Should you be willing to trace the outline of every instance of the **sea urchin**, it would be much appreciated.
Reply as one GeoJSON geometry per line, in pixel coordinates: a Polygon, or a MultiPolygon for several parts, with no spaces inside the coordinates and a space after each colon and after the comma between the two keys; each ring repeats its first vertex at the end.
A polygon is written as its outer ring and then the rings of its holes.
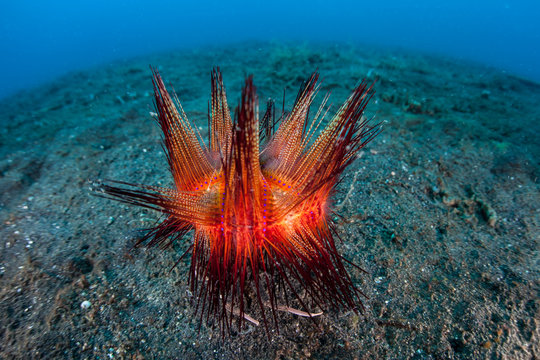
{"type": "Polygon", "coordinates": [[[362,308],[361,293],[354,285],[344,266],[343,259],[336,248],[334,240],[336,233],[331,220],[331,196],[345,168],[355,160],[357,152],[379,132],[381,126],[371,126],[363,115],[365,107],[374,93],[365,81],[359,84],[325,127],[320,126],[328,109],[326,96],[313,119],[309,121],[309,109],[319,88],[317,72],[303,83],[290,113],[284,113],[276,120],[273,103],[269,102],[265,115],[259,120],[257,95],[251,76],[246,79],[240,102],[232,119],[228,106],[220,68],[213,70],[211,76],[211,101],[209,107],[209,141],[205,144],[195,126],[187,119],[175,93],[171,96],[158,72],[152,69],[157,120],[163,132],[164,148],[174,181],[173,189],[119,182],[120,186],[101,184],[100,188],[105,196],[161,212],[164,219],[154,228],[149,230],[139,243],[167,247],[192,231],[193,239],[186,253],[191,253],[190,288],[197,300],[196,311],[204,321],[220,325],[222,331],[230,329],[235,317],[240,327],[245,319],[255,322],[246,312],[258,311],[266,326],[271,322],[278,324],[276,310],[287,310],[312,317],[308,307],[334,306],[355,310],[362,308]],[[305,311],[289,308],[291,302],[305,311]]]}

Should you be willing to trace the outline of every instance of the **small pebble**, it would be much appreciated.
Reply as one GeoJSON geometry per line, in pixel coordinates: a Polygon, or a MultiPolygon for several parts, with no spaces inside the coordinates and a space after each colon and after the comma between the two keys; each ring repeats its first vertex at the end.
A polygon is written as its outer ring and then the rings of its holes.
{"type": "Polygon", "coordinates": [[[91,303],[87,300],[84,301],[80,304],[82,305],[80,305],[82,309],[87,309],[91,307],[91,303]]]}

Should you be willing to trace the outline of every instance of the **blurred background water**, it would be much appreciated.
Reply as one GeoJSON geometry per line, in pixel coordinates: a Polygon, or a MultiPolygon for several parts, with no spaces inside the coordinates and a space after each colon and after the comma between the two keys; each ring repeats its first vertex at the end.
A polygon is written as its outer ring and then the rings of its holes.
{"type": "Polygon", "coordinates": [[[0,98],[53,79],[70,71],[77,70],[139,55],[202,45],[223,45],[247,40],[352,42],[409,49],[483,63],[540,83],[540,0],[511,1],[507,0],[466,0],[444,1],[422,0],[411,1],[391,0],[366,2],[350,0],[326,1],[317,0],[303,1],[277,0],[271,1],[212,1],[206,0],[194,2],[166,0],[148,1],[136,0],[48,1],[21,0],[1,2],[0,10],[0,98]]]}

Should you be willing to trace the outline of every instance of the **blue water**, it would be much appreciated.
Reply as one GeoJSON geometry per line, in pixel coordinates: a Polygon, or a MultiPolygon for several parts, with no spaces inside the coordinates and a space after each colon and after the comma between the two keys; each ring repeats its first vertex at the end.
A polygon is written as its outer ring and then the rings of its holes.
{"type": "Polygon", "coordinates": [[[461,0],[449,1],[422,0],[418,1],[391,0],[366,2],[356,1],[288,1],[284,0],[264,1],[200,1],[196,4],[185,1],[116,1],[112,0],[50,1],[21,0],[1,2],[0,10],[0,97],[4,97],[19,90],[35,86],[71,71],[143,54],[207,44],[219,45],[246,40],[288,40],[360,42],[380,46],[390,46],[452,56],[456,58],[475,61],[496,67],[503,71],[540,82],[540,1],[461,0]]]}

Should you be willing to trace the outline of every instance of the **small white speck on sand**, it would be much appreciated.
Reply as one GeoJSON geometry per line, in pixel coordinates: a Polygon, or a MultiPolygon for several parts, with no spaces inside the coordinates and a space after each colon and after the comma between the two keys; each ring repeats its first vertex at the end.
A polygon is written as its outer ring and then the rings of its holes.
{"type": "Polygon", "coordinates": [[[86,300],[82,302],[80,306],[81,306],[82,309],[87,309],[91,307],[91,302],[87,300],[86,300]]]}

